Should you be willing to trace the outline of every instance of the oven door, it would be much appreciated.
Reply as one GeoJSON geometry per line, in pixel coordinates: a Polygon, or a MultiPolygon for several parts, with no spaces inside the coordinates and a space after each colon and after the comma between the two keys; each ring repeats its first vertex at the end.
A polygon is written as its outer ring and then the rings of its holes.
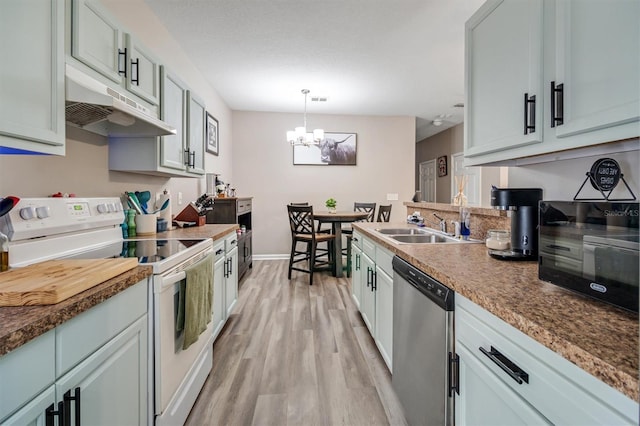
{"type": "Polygon", "coordinates": [[[192,389],[185,389],[186,384],[194,382],[191,375],[197,374],[194,367],[201,353],[206,350],[208,346],[212,346],[213,322],[209,322],[205,331],[201,333],[197,341],[183,350],[184,330],[178,330],[177,321],[178,315],[181,285],[186,282],[186,274],[184,268],[196,264],[213,251],[208,250],[197,256],[197,260],[192,259],[161,275],[154,275],[154,322],[155,384],[155,407],[156,415],[162,415],[170,404],[177,404],[173,399],[179,389],[181,394],[185,392],[192,393],[192,389]]]}

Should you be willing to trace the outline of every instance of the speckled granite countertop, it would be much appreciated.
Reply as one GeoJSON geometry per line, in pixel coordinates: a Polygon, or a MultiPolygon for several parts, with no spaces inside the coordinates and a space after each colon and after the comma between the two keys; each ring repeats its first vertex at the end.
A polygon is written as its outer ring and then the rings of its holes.
{"type": "MultiPolygon", "coordinates": [[[[148,266],[139,266],[131,270],[91,288],[55,305],[15,307],[0,307],[0,357],[63,323],[144,279],[152,274],[152,268],[148,266]]],[[[215,240],[225,236],[239,227],[235,224],[216,224],[181,229],[177,229],[157,234],[156,238],[211,238],[215,240]]]]}
{"type": "Polygon", "coordinates": [[[434,244],[400,245],[369,231],[382,227],[406,227],[411,225],[394,223],[354,223],[353,225],[378,243],[475,303],[609,385],[639,402],[639,328],[638,315],[580,296],[562,288],[538,279],[538,266],[536,261],[513,262],[494,259],[488,255],[484,244],[434,244]]]}

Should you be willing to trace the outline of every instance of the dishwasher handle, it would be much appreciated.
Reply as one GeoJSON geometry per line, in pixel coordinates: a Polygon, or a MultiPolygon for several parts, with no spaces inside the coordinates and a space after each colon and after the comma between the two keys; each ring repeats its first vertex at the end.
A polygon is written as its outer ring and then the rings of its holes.
{"type": "Polygon", "coordinates": [[[492,346],[491,346],[489,351],[479,346],[479,350],[490,359],[504,371],[519,384],[525,383],[529,383],[529,375],[523,370],[492,346]]]}

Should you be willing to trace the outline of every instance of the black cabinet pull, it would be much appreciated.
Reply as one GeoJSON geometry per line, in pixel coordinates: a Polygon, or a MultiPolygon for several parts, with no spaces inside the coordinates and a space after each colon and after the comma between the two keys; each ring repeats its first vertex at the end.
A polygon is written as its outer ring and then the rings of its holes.
{"type": "Polygon", "coordinates": [[[127,76],[127,48],[122,49],[124,50],[118,49],[118,73],[122,75],[126,78],[127,76]],[[125,58],[121,60],[121,57],[125,58]]]}
{"type": "Polygon", "coordinates": [[[229,277],[229,273],[230,269],[229,264],[231,260],[230,258],[225,261],[224,277],[227,278],[229,277]]]}
{"type": "Polygon", "coordinates": [[[131,82],[137,84],[135,85],[139,86],[139,58],[135,59],[137,60],[131,60],[131,82]],[[133,77],[134,75],[133,68],[135,64],[136,69],[135,78],[133,77]]]}
{"type": "Polygon", "coordinates": [[[195,168],[195,157],[196,155],[195,150],[193,151],[191,151],[189,155],[189,167],[194,168],[195,168]]]}
{"type": "Polygon", "coordinates": [[[59,408],[55,411],[55,404],[52,403],[49,407],[46,408],[45,413],[45,422],[46,426],[54,426],[54,417],[58,416],[58,426],[63,425],[64,421],[64,411],[63,402],[58,402],[57,407],[59,408]]]}
{"type": "Polygon", "coordinates": [[[536,97],[537,96],[533,95],[529,98],[528,93],[524,93],[524,135],[535,132],[535,111],[536,97]]]}
{"type": "Polygon", "coordinates": [[[188,149],[184,149],[183,154],[183,164],[189,166],[190,155],[190,151],[188,149]]]}
{"type": "Polygon", "coordinates": [[[449,352],[448,375],[448,383],[449,381],[448,389],[448,393],[449,397],[453,397],[453,392],[460,394],[459,383],[459,355],[449,352]]]}
{"type": "Polygon", "coordinates": [[[356,271],[360,270],[360,257],[357,253],[355,256],[355,269],[356,271]]]}
{"type": "Polygon", "coordinates": [[[555,81],[551,81],[550,86],[550,90],[551,94],[550,98],[551,114],[551,127],[563,125],[563,83],[556,85],[555,81]]]}
{"type": "Polygon", "coordinates": [[[219,254],[223,253],[223,249],[218,249],[215,253],[215,255],[219,255],[219,254]]]}
{"type": "Polygon", "coordinates": [[[491,346],[489,351],[488,351],[482,347],[479,348],[480,351],[490,359],[504,371],[519,384],[522,384],[524,382],[529,383],[529,375],[514,363],[511,361],[492,346],[491,346]]]}
{"type": "Polygon", "coordinates": [[[71,394],[71,390],[69,390],[65,393],[63,398],[65,411],[64,422],[64,426],[71,426],[71,402],[75,400],[74,412],[75,422],[75,426],[80,426],[80,402],[80,387],[75,387],[73,397],[71,394]]]}
{"type": "Polygon", "coordinates": [[[372,291],[376,291],[377,289],[377,274],[374,269],[373,271],[372,269],[372,291]]]}
{"type": "Polygon", "coordinates": [[[369,267],[367,267],[367,286],[368,288],[371,284],[371,268],[369,267]]]}

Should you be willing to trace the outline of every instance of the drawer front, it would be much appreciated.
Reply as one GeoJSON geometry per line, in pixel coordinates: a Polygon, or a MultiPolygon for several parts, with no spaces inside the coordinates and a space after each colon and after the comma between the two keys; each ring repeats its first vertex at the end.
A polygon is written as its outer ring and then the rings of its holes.
{"type": "Polygon", "coordinates": [[[376,266],[380,268],[386,272],[390,276],[388,277],[393,277],[392,259],[394,255],[389,251],[377,245],[375,253],[375,260],[376,266]]]}
{"type": "Polygon", "coordinates": [[[376,254],[376,244],[372,241],[366,237],[362,237],[362,248],[363,252],[369,256],[372,260],[376,260],[375,252],[376,254]]]}
{"type": "Polygon", "coordinates": [[[359,232],[354,229],[353,231],[352,238],[352,244],[361,249],[362,249],[362,243],[363,235],[359,232]]]}
{"type": "Polygon", "coordinates": [[[638,404],[616,390],[610,387],[562,357],[456,293],[455,321],[456,349],[463,347],[505,384],[535,408],[554,424],[638,424],[638,404]],[[492,359],[480,350],[490,351],[492,347],[504,357],[528,374],[528,383],[524,382],[519,384],[492,359]]]}
{"type": "Polygon", "coordinates": [[[238,210],[238,214],[242,214],[251,211],[251,208],[252,200],[238,200],[238,207],[237,205],[238,210]]]}
{"type": "Polygon", "coordinates": [[[238,246],[238,239],[237,234],[235,231],[229,235],[225,238],[225,249],[226,253],[228,253],[232,250],[238,246]]]}
{"type": "Polygon", "coordinates": [[[144,280],[68,321],[56,328],[56,378],[61,376],[114,337],[147,312],[148,279],[144,280]]]}
{"type": "Polygon", "coordinates": [[[0,358],[0,423],[9,415],[33,398],[54,382],[55,378],[55,330],[51,330],[0,358]]]}
{"type": "Polygon", "coordinates": [[[225,256],[225,241],[224,239],[220,239],[215,241],[214,241],[213,245],[214,259],[214,263],[218,261],[219,259],[223,259],[225,256]]]}

